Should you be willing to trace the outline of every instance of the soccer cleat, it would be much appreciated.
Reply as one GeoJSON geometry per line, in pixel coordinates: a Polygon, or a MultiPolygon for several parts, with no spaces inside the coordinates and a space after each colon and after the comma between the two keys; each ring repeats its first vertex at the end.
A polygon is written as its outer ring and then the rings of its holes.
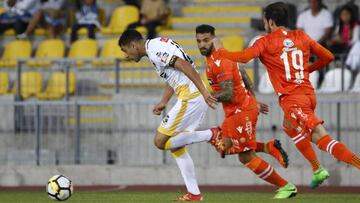
{"type": "Polygon", "coordinates": [[[296,186],[291,183],[288,183],[288,184],[281,188],[280,188],[276,191],[277,193],[274,197],[274,199],[286,199],[290,198],[295,197],[297,193],[297,189],[296,186]]]}
{"type": "Polygon", "coordinates": [[[289,161],[288,156],[284,149],[283,149],[279,140],[275,139],[270,141],[265,145],[267,145],[267,149],[268,153],[274,157],[280,164],[282,166],[285,168],[287,168],[289,164],[289,161]]]}
{"type": "Polygon", "coordinates": [[[203,201],[203,196],[201,194],[197,195],[192,194],[188,192],[188,194],[187,192],[184,196],[180,197],[179,197],[173,201],[181,202],[192,201],[203,201]]]}
{"type": "Polygon", "coordinates": [[[329,172],[325,169],[321,167],[319,169],[315,171],[312,177],[312,179],[310,185],[311,188],[314,189],[324,182],[324,181],[330,177],[330,176],[329,172]]]}
{"type": "Polygon", "coordinates": [[[224,144],[222,140],[221,129],[220,127],[213,127],[215,128],[211,128],[212,134],[212,136],[208,142],[215,147],[216,151],[218,151],[219,152],[221,157],[224,158],[225,156],[224,144]]]}

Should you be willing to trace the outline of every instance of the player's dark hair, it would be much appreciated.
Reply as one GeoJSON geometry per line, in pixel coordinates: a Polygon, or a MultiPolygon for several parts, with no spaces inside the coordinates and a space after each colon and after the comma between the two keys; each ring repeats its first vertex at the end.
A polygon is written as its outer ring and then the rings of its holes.
{"type": "Polygon", "coordinates": [[[213,26],[205,24],[200,24],[202,25],[198,25],[196,28],[196,34],[200,34],[209,33],[212,35],[215,35],[215,28],[213,26]]]}
{"type": "Polygon", "coordinates": [[[264,10],[264,15],[267,20],[273,20],[277,26],[283,26],[287,27],[288,23],[288,10],[287,5],[283,2],[276,2],[267,6],[264,10]]]}
{"type": "Polygon", "coordinates": [[[130,29],[125,31],[124,31],[120,37],[118,43],[119,46],[126,46],[130,44],[131,42],[136,41],[136,42],[142,40],[143,40],[142,34],[137,31],[132,29],[130,29]]]}

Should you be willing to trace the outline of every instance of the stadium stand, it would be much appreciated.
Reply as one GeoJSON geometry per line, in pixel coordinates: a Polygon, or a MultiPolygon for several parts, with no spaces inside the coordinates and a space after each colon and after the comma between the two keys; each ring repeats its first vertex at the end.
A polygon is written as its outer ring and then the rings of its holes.
{"type": "MultiPolygon", "coordinates": [[[[63,58],[65,53],[65,44],[62,40],[58,39],[49,39],[41,42],[38,46],[36,50],[35,57],[37,59],[50,58],[63,58]]],[[[44,61],[38,60],[34,61],[30,61],[28,62],[28,66],[33,67],[47,67],[52,63],[48,60],[44,61]]]]}
{"type": "Polygon", "coordinates": [[[133,6],[124,6],[117,8],[112,14],[108,27],[102,28],[101,31],[104,34],[119,34],[123,32],[127,27],[130,24],[138,21],[139,19],[139,12],[137,8],[133,6]]]}
{"type": "Polygon", "coordinates": [[[9,77],[8,73],[4,72],[0,72],[0,95],[8,94],[9,92],[9,77]]]}
{"type": "Polygon", "coordinates": [[[260,78],[258,90],[259,92],[265,94],[269,94],[274,92],[274,90],[271,83],[270,79],[267,72],[264,72],[260,78]]]}
{"type": "Polygon", "coordinates": [[[351,71],[350,71],[347,69],[342,70],[341,68],[338,68],[331,70],[326,73],[325,76],[324,80],[321,86],[318,90],[319,93],[334,93],[344,91],[348,91],[350,86],[351,80],[351,71]],[[344,80],[342,80],[342,74],[343,74],[344,80]],[[342,88],[342,81],[344,83],[342,88]]]}
{"type": "Polygon", "coordinates": [[[19,40],[15,40],[10,42],[5,46],[5,48],[3,54],[0,60],[0,67],[14,68],[16,65],[16,59],[23,58],[27,58],[31,57],[31,42],[29,41],[19,40]]]}
{"type": "MultiPolygon", "coordinates": [[[[37,94],[37,98],[41,99],[42,100],[53,100],[60,99],[64,97],[66,93],[66,74],[62,72],[54,72],[49,79],[45,91],[37,94]]],[[[70,71],[69,76],[69,87],[68,85],[69,90],[68,90],[70,95],[73,95],[75,91],[75,86],[76,82],[75,73],[70,71]]]]}

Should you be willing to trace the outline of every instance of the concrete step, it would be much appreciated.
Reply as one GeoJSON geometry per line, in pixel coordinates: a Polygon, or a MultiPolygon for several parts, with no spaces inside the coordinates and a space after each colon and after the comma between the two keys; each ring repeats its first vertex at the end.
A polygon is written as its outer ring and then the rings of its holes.
{"type": "MultiPolygon", "coordinates": [[[[181,40],[194,40],[195,43],[195,27],[192,29],[185,29],[163,30],[158,33],[159,36],[167,37],[172,39],[176,41],[181,40]]],[[[239,35],[244,34],[244,31],[241,29],[216,29],[216,35],[222,37],[222,36],[231,35],[239,35]]]]}
{"type": "Polygon", "coordinates": [[[249,17],[260,18],[262,14],[262,8],[258,6],[252,6],[230,7],[213,7],[201,6],[195,7],[191,6],[193,7],[184,7],[182,10],[184,16],[187,17],[249,17]]]}
{"type": "Polygon", "coordinates": [[[189,5],[193,6],[197,6],[216,7],[222,7],[226,6],[227,7],[246,6],[264,6],[271,2],[270,0],[257,0],[253,1],[243,0],[193,0],[189,5]]]}
{"type": "Polygon", "coordinates": [[[250,27],[250,17],[230,17],[214,18],[208,17],[210,18],[202,17],[176,17],[172,19],[173,27],[175,29],[189,29],[194,30],[197,25],[202,24],[209,24],[217,28],[218,29],[238,29],[240,28],[245,29],[250,27]]]}

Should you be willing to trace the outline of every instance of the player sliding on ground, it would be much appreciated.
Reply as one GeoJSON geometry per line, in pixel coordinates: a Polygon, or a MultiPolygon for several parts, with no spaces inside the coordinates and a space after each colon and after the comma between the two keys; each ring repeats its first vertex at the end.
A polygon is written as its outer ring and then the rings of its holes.
{"type": "Polygon", "coordinates": [[[214,39],[214,46],[219,52],[221,56],[237,62],[245,63],[254,58],[259,57],[261,61],[266,67],[272,84],[279,98],[279,102],[284,114],[284,119],[283,126],[284,130],[293,141],[297,148],[310,163],[313,170],[313,174],[310,186],[314,189],[330,176],[327,170],[321,166],[317,157],[312,147],[311,142],[315,143],[320,150],[327,152],[339,160],[352,165],[360,169],[360,160],[359,156],[350,151],[344,144],[331,138],[323,125],[324,121],[320,119],[315,115],[316,99],[314,90],[309,80],[309,74],[325,66],[335,58],[329,51],[313,40],[302,30],[291,31],[286,29],[288,18],[288,13],[286,5],[281,2],[276,2],[266,7],[264,13],[264,26],[268,33],[255,41],[254,45],[240,52],[230,52],[224,49],[222,44],[218,39],[214,39]],[[309,66],[309,60],[310,54],[315,54],[319,59],[314,63],[309,66]]]}
{"type": "MultiPolygon", "coordinates": [[[[258,152],[264,152],[263,147],[258,145],[264,143],[257,143],[255,134],[258,115],[259,114],[258,105],[251,87],[252,85],[244,69],[242,69],[240,74],[237,63],[220,56],[213,47],[212,39],[215,37],[215,29],[209,25],[201,25],[196,28],[196,38],[198,47],[202,55],[207,57],[207,65],[206,72],[209,83],[214,91],[214,97],[220,102],[222,102],[225,114],[225,119],[222,125],[222,138],[224,142],[224,148],[219,147],[220,152],[225,152],[225,154],[238,154],[239,161],[255,173],[260,178],[279,188],[274,198],[277,199],[284,199],[292,197],[296,195],[297,191],[296,187],[278,175],[276,171],[265,161],[255,154],[258,152]]],[[[280,163],[284,162],[280,152],[284,152],[279,145],[280,151],[276,150],[280,159],[280,163]]],[[[269,145],[273,146],[274,141],[271,141],[269,145]]]]}

